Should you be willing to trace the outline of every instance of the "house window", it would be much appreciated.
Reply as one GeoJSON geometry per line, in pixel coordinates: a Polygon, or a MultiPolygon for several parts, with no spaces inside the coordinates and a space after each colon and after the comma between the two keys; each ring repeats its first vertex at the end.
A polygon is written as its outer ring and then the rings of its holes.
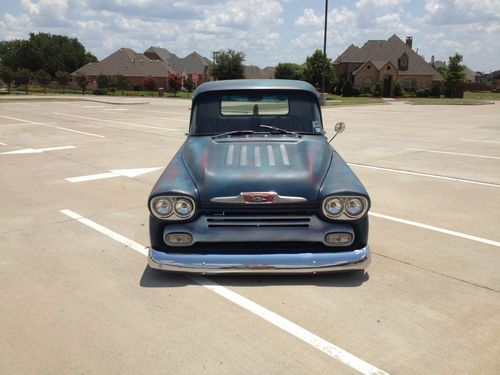
{"type": "Polygon", "coordinates": [[[416,81],[414,80],[405,80],[403,83],[404,90],[408,92],[414,92],[416,88],[416,81]]]}
{"type": "Polygon", "coordinates": [[[408,57],[405,52],[398,60],[398,70],[403,71],[408,70],[408,57]]]}

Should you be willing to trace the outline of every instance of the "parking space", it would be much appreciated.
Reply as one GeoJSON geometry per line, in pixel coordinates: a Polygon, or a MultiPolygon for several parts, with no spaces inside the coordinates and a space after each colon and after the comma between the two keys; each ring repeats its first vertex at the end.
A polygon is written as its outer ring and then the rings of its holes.
{"type": "Polygon", "coordinates": [[[325,107],[323,115],[329,136],[337,120],[347,122],[347,130],[332,142],[363,182],[371,196],[370,243],[374,256],[366,275],[341,274],[317,276],[234,276],[193,278],[150,271],[140,250],[149,244],[147,197],[161,171],[183,142],[188,127],[190,102],[185,100],[123,99],[114,104],[88,101],[0,103],[0,241],[3,251],[0,260],[0,373],[297,373],[386,373],[499,374],[500,290],[500,103],[484,106],[415,106],[397,102],[379,106],[325,107]]]}

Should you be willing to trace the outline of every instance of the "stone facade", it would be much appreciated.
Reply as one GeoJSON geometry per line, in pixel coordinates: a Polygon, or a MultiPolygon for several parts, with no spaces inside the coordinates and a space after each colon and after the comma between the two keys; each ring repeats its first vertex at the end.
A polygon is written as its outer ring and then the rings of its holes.
{"type": "Polygon", "coordinates": [[[370,63],[368,63],[360,69],[354,77],[354,86],[362,92],[365,93],[369,93],[371,88],[379,81],[379,71],[370,63]]]}
{"type": "Polygon", "coordinates": [[[426,88],[431,88],[433,81],[433,76],[429,75],[428,76],[420,75],[401,75],[399,78],[399,82],[400,82],[404,90],[410,92],[415,91],[419,89],[426,88]]]}

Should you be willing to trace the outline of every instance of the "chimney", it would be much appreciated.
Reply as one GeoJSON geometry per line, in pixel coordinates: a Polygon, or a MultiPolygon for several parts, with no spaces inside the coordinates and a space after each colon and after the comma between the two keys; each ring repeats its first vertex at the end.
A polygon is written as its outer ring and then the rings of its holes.
{"type": "Polygon", "coordinates": [[[412,48],[412,44],[413,38],[412,36],[407,36],[406,39],[406,45],[410,48],[412,48]]]}
{"type": "Polygon", "coordinates": [[[433,66],[435,62],[435,58],[434,55],[432,55],[431,59],[431,63],[433,66]]]}

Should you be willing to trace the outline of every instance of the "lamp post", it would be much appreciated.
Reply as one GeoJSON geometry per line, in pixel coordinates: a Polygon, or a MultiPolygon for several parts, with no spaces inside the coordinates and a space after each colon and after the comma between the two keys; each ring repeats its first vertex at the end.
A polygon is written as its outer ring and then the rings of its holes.
{"type": "Polygon", "coordinates": [[[324,31],[324,35],[323,56],[323,62],[322,83],[322,92],[325,93],[325,89],[326,69],[326,52],[327,32],[327,22],[328,4],[328,0],[325,0],[325,16],[324,31]]]}

